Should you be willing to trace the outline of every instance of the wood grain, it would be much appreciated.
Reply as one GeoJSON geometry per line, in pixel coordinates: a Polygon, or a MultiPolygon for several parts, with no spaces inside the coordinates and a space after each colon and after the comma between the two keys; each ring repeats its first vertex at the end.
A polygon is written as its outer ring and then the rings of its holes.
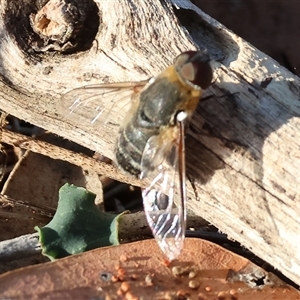
{"type": "MultiPolygon", "coordinates": [[[[4,111],[101,153],[113,159],[113,149],[118,130],[118,125],[97,129],[70,122],[57,113],[60,94],[79,86],[96,83],[135,80],[143,80],[158,73],[173,61],[176,55],[185,50],[198,48],[207,50],[214,62],[215,81],[207,93],[215,97],[199,104],[186,137],[187,150],[188,196],[188,209],[203,217],[278,269],[296,283],[300,284],[300,240],[298,232],[300,221],[299,191],[300,149],[300,80],[273,60],[205,14],[188,1],[171,0],[161,1],[95,1],[99,11],[99,27],[91,48],[71,54],[55,51],[38,53],[32,50],[30,41],[35,38],[25,13],[36,12],[38,8],[27,2],[22,12],[7,1],[1,0],[0,11],[1,15],[0,22],[0,109],[4,111]],[[13,22],[18,16],[20,21],[18,26],[13,22]]],[[[121,111],[112,111],[118,116],[121,111]]]]}

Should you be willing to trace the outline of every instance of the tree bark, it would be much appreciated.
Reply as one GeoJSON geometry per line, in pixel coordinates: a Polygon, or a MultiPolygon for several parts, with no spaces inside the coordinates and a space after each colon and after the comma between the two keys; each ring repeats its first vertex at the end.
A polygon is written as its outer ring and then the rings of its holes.
{"type": "MultiPolygon", "coordinates": [[[[188,0],[141,1],[137,0],[104,1],[96,0],[99,19],[95,17],[96,35],[89,43],[82,38],[78,45],[64,41],[69,38],[64,32],[71,32],[71,41],[77,38],[76,31],[82,30],[88,20],[84,13],[84,6],[78,9],[80,22],[61,21],[68,29],[58,33],[59,39],[53,37],[49,47],[49,31],[43,31],[44,37],[40,32],[43,28],[35,14],[42,8],[30,2],[1,0],[0,11],[0,109],[19,118],[83,145],[112,159],[114,143],[118,133],[118,125],[97,129],[78,123],[73,123],[57,113],[60,95],[73,88],[95,83],[143,80],[157,74],[172,62],[180,52],[190,49],[206,49],[214,62],[214,82],[206,95],[214,95],[211,99],[201,102],[193,118],[186,136],[186,153],[188,181],[188,209],[200,215],[271,264],[296,283],[300,285],[300,239],[298,231],[300,223],[300,178],[299,174],[300,166],[300,83],[299,78],[289,72],[268,56],[261,52],[198,9],[188,0]]],[[[60,7],[58,1],[52,1],[59,12],[60,7]]],[[[111,112],[119,117],[122,112],[115,110],[111,112]]]]}

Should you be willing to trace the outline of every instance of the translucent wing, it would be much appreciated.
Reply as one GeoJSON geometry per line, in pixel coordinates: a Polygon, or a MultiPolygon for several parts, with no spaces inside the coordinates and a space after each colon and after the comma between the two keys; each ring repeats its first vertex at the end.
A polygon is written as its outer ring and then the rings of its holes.
{"type": "Polygon", "coordinates": [[[119,124],[130,107],[129,103],[132,97],[133,96],[138,94],[148,81],[146,81],[103,84],[85,86],[80,88],[73,89],[62,96],[60,101],[59,110],[61,114],[77,123],[82,123],[88,125],[93,125],[106,124],[113,120],[113,122],[119,124]],[[115,115],[111,114],[115,111],[115,115]]]}
{"type": "Polygon", "coordinates": [[[186,223],[186,199],[185,176],[184,131],[183,122],[178,122],[178,127],[167,129],[173,131],[163,135],[150,138],[146,145],[141,161],[142,172],[141,177],[151,181],[150,185],[142,191],[145,213],[150,227],[157,242],[164,254],[171,260],[175,259],[180,253],[183,247],[185,235],[186,223]],[[167,138],[170,136],[175,138],[167,138]]]}

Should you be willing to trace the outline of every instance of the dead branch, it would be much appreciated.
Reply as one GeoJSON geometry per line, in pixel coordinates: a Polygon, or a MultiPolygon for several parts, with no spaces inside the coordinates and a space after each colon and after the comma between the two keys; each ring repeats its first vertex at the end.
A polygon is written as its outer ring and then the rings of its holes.
{"type": "MultiPolygon", "coordinates": [[[[114,142],[118,131],[117,125],[99,130],[70,122],[57,113],[59,95],[68,90],[83,85],[111,81],[142,80],[156,74],[173,61],[174,57],[182,51],[197,48],[206,49],[214,61],[215,82],[209,92],[216,97],[200,104],[187,134],[187,149],[189,209],[205,218],[278,269],[295,282],[300,284],[300,241],[298,230],[300,223],[299,160],[300,138],[299,106],[300,80],[268,57],[198,9],[189,0],[117,1],[96,1],[99,16],[95,38],[81,47],[71,42],[65,47],[67,36],[71,37],[84,26],[85,15],[80,7],[78,28],[71,22],[59,39],[55,39],[50,30],[45,33],[49,37],[35,44],[37,36],[30,25],[40,26],[41,19],[31,18],[31,25],[28,16],[42,8],[20,2],[19,8],[10,1],[1,0],[0,9],[1,17],[0,22],[0,108],[6,112],[99,152],[112,159],[114,142]],[[52,42],[49,49],[49,38],[52,42]]],[[[118,117],[121,111],[112,111],[118,117]]]]}
{"type": "Polygon", "coordinates": [[[132,176],[128,176],[121,171],[110,164],[101,161],[93,158],[81,153],[77,153],[73,151],[65,149],[43,141],[39,140],[20,134],[3,129],[2,138],[2,142],[13,145],[20,148],[24,149],[47,156],[51,158],[56,159],[63,160],[75,165],[80,166],[85,170],[97,172],[99,174],[104,174],[112,179],[127,183],[133,185],[137,186],[141,186],[141,181],[132,176]]]}

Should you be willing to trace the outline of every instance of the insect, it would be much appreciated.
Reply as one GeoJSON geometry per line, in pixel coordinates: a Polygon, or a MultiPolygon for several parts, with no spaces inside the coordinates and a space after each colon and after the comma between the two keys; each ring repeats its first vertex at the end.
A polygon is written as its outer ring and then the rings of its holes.
{"type": "Polygon", "coordinates": [[[130,99],[131,105],[124,123],[119,132],[119,136],[116,146],[116,162],[125,171],[144,180],[146,185],[142,192],[145,213],[150,227],[159,246],[169,260],[175,259],[180,253],[183,247],[186,225],[186,202],[184,129],[186,121],[193,114],[203,92],[211,83],[213,74],[208,55],[200,51],[188,51],[180,54],[175,60],[174,64],[165,69],[161,74],[146,81],[104,84],[88,86],[72,90],[62,96],[62,103],[63,113],[80,122],[88,122],[100,126],[109,121],[114,106],[127,107],[122,104],[130,99]]]}

